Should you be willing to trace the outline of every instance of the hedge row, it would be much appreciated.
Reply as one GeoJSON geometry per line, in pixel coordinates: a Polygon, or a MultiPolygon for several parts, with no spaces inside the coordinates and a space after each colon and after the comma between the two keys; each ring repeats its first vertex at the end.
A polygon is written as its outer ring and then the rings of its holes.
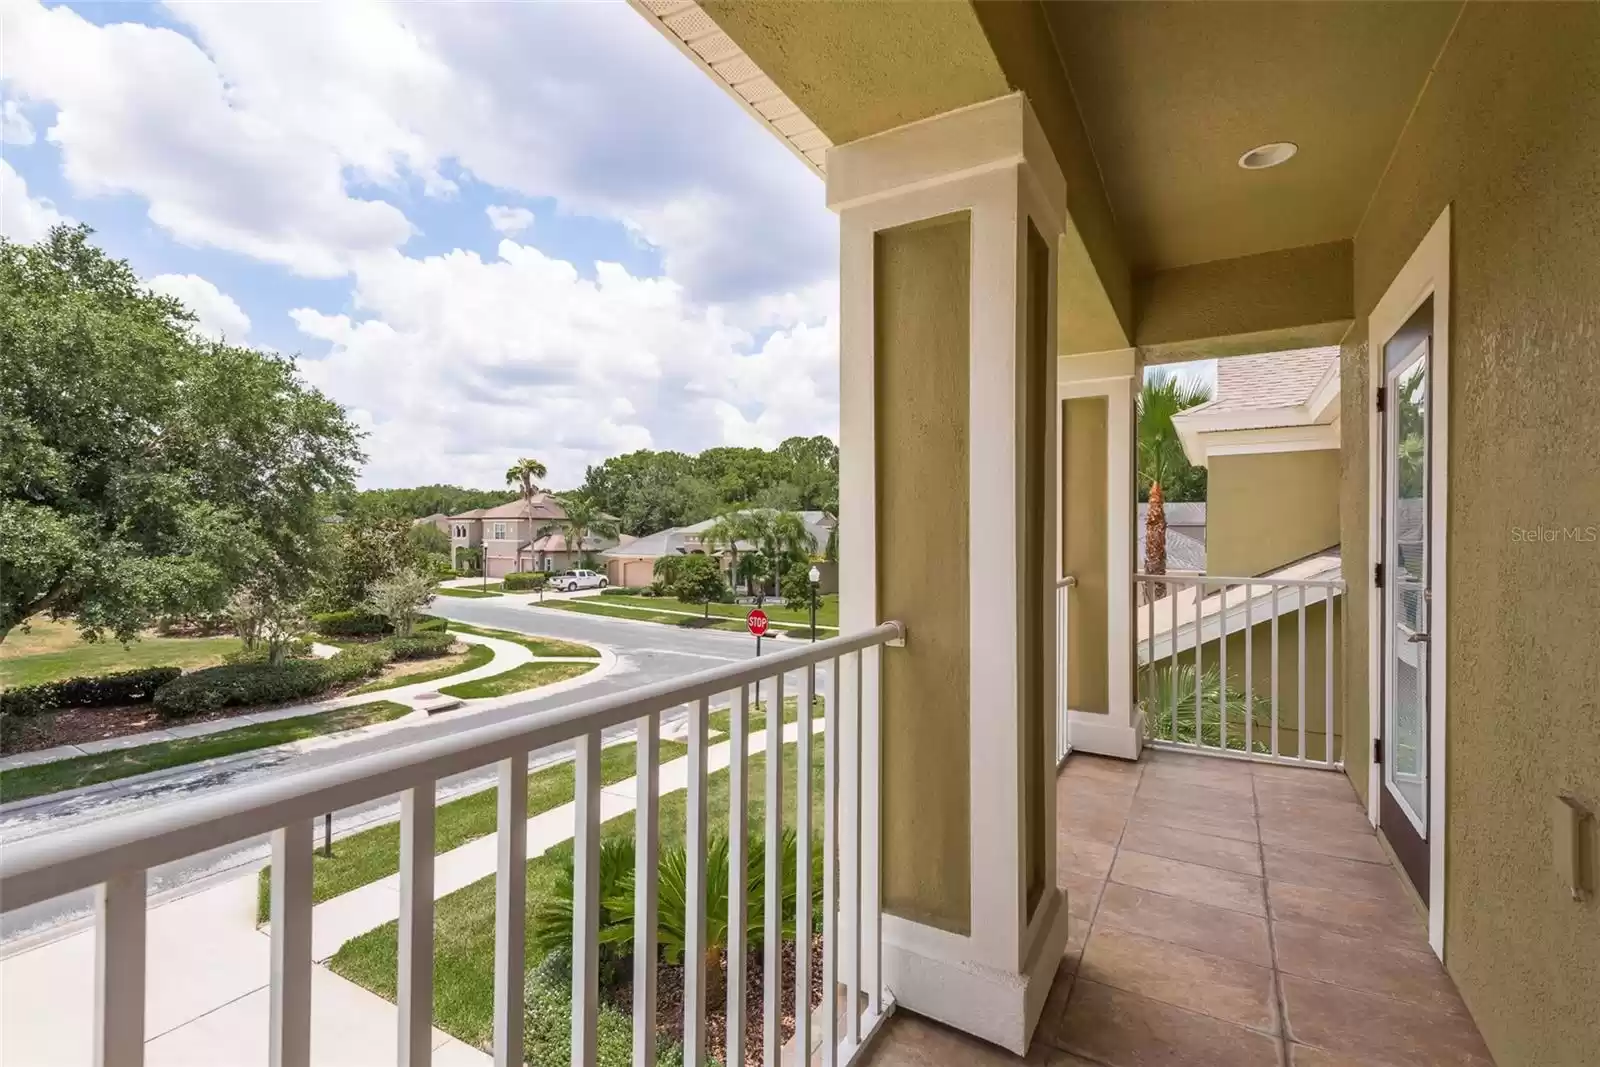
{"type": "Polygon", "coordinates": [[[155,706],[163,718],[182,718],[226,708],[278,703],[318,695],[331,689],[378,674],[394,655],[382,644],[349,648],[326,660],[312,659],[289,660],[280,664],[250,663],[212,667],[186,674],[161,687],[155,695],[155,706]]]}
{"type": "Polygon", "coordinates": [[[380,643],[388,649],[395,660],[409,660],[439,657],[446,654],[456,639],[452,634],[439,632],[415,632],[409,637],[392,636],[380,643]]]}
{"type": "Polygon", "coordinates": [[[502,588],[506,591],[536,591],[543,588],[547,584],[549,575],[539,572],[515,572],[505,575],[502,579],[502,588]]]}
{"type": "Polygon", "coordinates": [[[66,707],[99,707],[120,706],[151,700],[158,689],[178,678],[183,673],[178,667],[152,667],[87,677],[78,677],[0,691],[0,714],[23,716],[34,715],[66,707]]]}
{"type": "Polygon", "coordinates": [[[324,636],[358,636],[383,634],[389,630],[389,625],[385,617],[357,609],[314,614],[311,618],[312,630],[324,636]]]}

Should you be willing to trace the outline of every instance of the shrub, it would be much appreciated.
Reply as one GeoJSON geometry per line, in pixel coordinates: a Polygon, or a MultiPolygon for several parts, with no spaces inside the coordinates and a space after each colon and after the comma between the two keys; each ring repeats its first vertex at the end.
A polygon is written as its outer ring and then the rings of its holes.
{"type": "Polygon", "coordinates": [[[521,591],[538,591],[544,588],[548,581],[548,575],[541,572],[516,572],[505,575],[502,581],[502,587],[506,592],[521,591]]]}
{"type": "Polygon", "coordinates": [[[444,632],[448,626],[448,620],[436,616],[422,615],[413,626],[413,634],[433,632],[444,632]]]}
{"type": "Polygon", "coordinates": [[[22,717],[69,707],[109,707],[126,705],[151,700],[159,687],[181,676],[182,670],[176,667],[151,667],[111,673],[103,675],[76,677],[32,686],[13,688],[0,693],[0,713],[22,717]]]}
{"type": "Polygon", "coordinates": [[[325,636],[360,636],[387,633],[389,626],[388,621],[382,616],[360,609],[320,613],[312,616],[311,625],[314,631],[325,636]]]}
{"type": "Polygon", "coordinates": [[[434,595],[432,589],[437,579],[434,575],[416,567],[394,572],[372,583],[364,606],[373,613],[384,617],[395,634],[408,637],[417,615],[432,602],[434,595]]]}
{"type": "Polygon", "coordinates": [[[632,596],[649,595],[652,587],[646,586],[609,586],[601,590],[602,595],[625,596],[632,596]]]}
{"type": "MultiPolygon", "coordinates": [[[[266,663],[271,661],[271,648],[265,644],[258,644],[253,648],[242,648],[225,656],[223,661],[228,664],[266,663]]],[[[303,658],[309,656],[312,650],[312,641],[303,637],[296,637],[288,641],[285,646],[285,655],[290,658],[303,658]]]]}
{"type": "Polygon", "coordinates": [[[432,658],[446,655],[456,639],[451,634],[439,632],[415,633],[409,636],[392,636],[382,641],[382,646],[388,649],[394,660],[410,660],[432,658]]]}
{"type": "Polygon", "coordinates": [[[242,707],[283,702],[313,696],[378,673],[390,661],[390,651],[380,646],[363,646],[342,651],[328,660],[296,659],[274,665],[269,663],[239,663],[204,669],[174,679],[156,690],[154,700],[158,713],[167,718],[182,718],[232,707],[242,707]]]}
{"type": "MultiPolygon", "coordinates": [[[[572,1057],[570,1040],[572,1020],[570,958],[564,954],[552,954],[542,964],[529,971],[524,989],[525,1057],[528,1067],[569,1067],[572,1057]]],[[[629,1067],[632,1063],[632,1020],[621,1009],[602,999],[597,1011],[595,1061],[598,1067],[629,1067]]],[[[657,1041],[656,1067],[683,1067],[682,1046],[661,1033],[657,1041]]]]}

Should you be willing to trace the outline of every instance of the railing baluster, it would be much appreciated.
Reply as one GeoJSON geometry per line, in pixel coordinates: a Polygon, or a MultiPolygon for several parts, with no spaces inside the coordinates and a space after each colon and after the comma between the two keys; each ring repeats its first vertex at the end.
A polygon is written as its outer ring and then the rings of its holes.
{"type": "Polygon", "coordinates": [[[1146,737],[1159,732],[1159,709],[1155,705],[1155,689],[1156,645],[1154,583],[1144,582],[1143,586],[1146,602],[1146,608],[1149,652],[1144,671],[1144,678],[1146,705],[1149,710],[1157,715],[1157,723],[1145,725],[1146,737]]]}
{"type": "Polygon", "coordinates": [[[705,1019],[708,981],[707,964],[707,911],[706,872],[707,830],[707,719],[709,712],[709,698],[703,698],[690,706],[688,725],[688,786],[686,832],[686,919],[684,965],[684,1063],[701,1064],[706,1058],[705,1019]]]}
{"type": "Polygon", "coordinates": [[[1176,744],[1179,740],[1178,733],[1177,713],[1179,701],[1178,686],[1178,604],[1178,585],[1169,583],[1166,587],[1170,600],[1171,626],[1169,634],[1170,667],[1169,665],[1170,723],[1171,741],[1176,744]]]}
{"type": "Polygon", "coordinates": [[[274,831],[271,838],[270,930],[269,1067],[308,1067],[310,1060],[310,1035],[311,1015],[313,822],[305,819],[274,831]]]}
{"type": "Polygon", "coordinates": [[[431,780],[404,791],[401,796],[399,926],[397,1001],[398,1011],[398,1061],[401,1067],[426,1067],[431,1061],[432,1037],[435,820],[436,783],[431,780]]]}
{"type": "Polygon", "coordinates": [[[95,972],[94,1067],[140,1067],[144,1061],[146,960],[146,873],[143,869],[122,873],[95,888],[96,941],[95,972]]]}
{"type": "Polygon", "coordinates": [[[1202,606],[1205,594],[1205,586],[1203,581],[1197,581],[1195,585],[1195,612],[1193,654],[1195,681],[1195,744],[1197,748],[1204,747],[1203,730],[1204,725],[1202,695],[1202,652],[1203,625],[1202,606]]]}
{"type": "Polygon", "coordinates": [[[1219,739],[1220,749],[1225,753],[1228,749],[1228,730],[1227,726],[1228,694],[1227,648],[1228,640],[1227,600],[1228,594],[1228,585],[1224,581],[1220,589],[1219,639],[1220,675],[1219,698],[1219,739]]]}
{"type": "Polygon", "coordinates": [[[528,758],[525,752],[500,761],[497,767],[497,852],[495,894],[496,921],[493,1044],[496,1067],[520,1067],[523,1062],[526,900],[528,758]]]}
{"type": "Polygon", "coordinates": [[[811,883],[811,797],[813,704],[816,691],[815,667],[806,667],[804,674],[802,696],[797,711],[796,816],[797,851],[796,867],[797,891],[795,919],[796,941],[795,964],[795,1010],[796,1014],[795,1045],[800,1063],[808,1060],[811,1044],[810,1009],[811,996],[810,963],[812,956],[810,938],[812,906],[811,883]]]}
{"type": "Polygon", "coordinates": [[[865,650],[857,663],[861,672],[861,757],[857,769],[862,781],[862,874],[864,983],[868,1000],[867,1011],[876,1019],[882,1014],[882,943],[880,809],[881,800],[879,770],[880,765],[881,647],[865,650]]]}
{"type": "Polygon", "coordinates": [[[1306,634],[1308,614],[1306,586],[1297,586],[1297,667],[1296,672],[1298,695],[1298,758],[1302,763],[1308,760],[1306,690],[1306,634]]]}
{"type": "MultiPolygon", "coordinates": [[[[821,1038],[821,1067],[837,1067],[838,1035],[837,1016],[838,1008],[837,895],[836,888],[837,866],[837,804],[839,709],[841,661],[835,657],[829,668],[828,691],[825,701],[824,714],[823,913],[823,958],[821,988],[822,1031],[821,1038]]],[[[729,1067],[738,1067],[729,1057],[729,1067]]]]}
{"type": "Polygon", "coordinates": [[[1268,585],[1271,592],[1271,721],[1270,727],[1271,739],[1271,754],[1275,759],[1281,756],[1279,733],[1279,690],[1278,679],[1280,654],[1279,649],[1279,587],[1275,585],[1268,585]]]}
{"type": "Polygon", "coordinates": [[[571,1062],[574,1067],[593,1067],[597,1058],[599,876],[601,756],[601,736],[592,732],[575,739],[575,790],[573,908],[571,1062]]]}
{"type": "Polygon", "coordinates": [[[1334,586],[1330,584],[1324,587],[1324,626],[1325,636],[1324,659],[1325,763],[1331,767],[1337,763],[1334,748],[1334,622],[1334,586]]]}
{"type": "Polygon", "coordinates": [[[841,779],[843,790],[841,820],[844,839],[841,863],[841,883],[845,898],[842,913],[846,929],[841,939],[844,958],[846,997],[846,1040],[851,1049],[858,1047],[860,1040],[860,1014],[862,934],[861,911],[861,826],[860,723],[861,705],[859,653],[852,653],[841,662],[844,685],[840,733],[842,756],[841,779]]]}
{"type": "Polygon", "coordinates": [[[1254,642],[1253,623],[1253,583],[1245,583],[1245,681],[1246,685],[1245,716],[1245,751],[1250,754],[1254,754],[1253,741],[1253,646],[1254,642]]]}
{"type": "Polygon", "coordinates": [[[633,1063],[654,1067],[656,1060],[657,958],[659,820],[659,783],[660,717],[653,714],[639,718],[636,727],[636,766],[634,910],[633,1063]]]}
{"type": "MultiPolygon", "coordinates": [[[[727,952],[726,1047],[724,1062],[729,1067],[738,1067],[744,1062],[745,1040],[745,1007],[748,931],[747,899],[748,891],[749,834],[747,768],[750,691],[748,686],[741,686],[736,699],[730,703],[729,826],[728,948],[727,952]]],[[[654,1063],[636,1058],[635,1063],[654,1063]]]]}
{"type": "Polygon", "coordinates": [[[782,979],[781,956],[782,924],[782,820],[783,676],[781,672],[771,679],[771,697],[765,706],[766,772],[764,807],[765,821],[764,884],[765,919],[764,926],[764,1063],[771,1067],[777,1067],[781,1054],[781,999],[782,979]]]}

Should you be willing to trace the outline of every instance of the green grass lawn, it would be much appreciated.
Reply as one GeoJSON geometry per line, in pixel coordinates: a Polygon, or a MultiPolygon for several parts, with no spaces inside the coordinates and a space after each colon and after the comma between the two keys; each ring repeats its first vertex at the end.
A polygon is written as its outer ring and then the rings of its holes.
{"type": "Polygon", "coordinates": [[[355,694],[375,692],[415,683],[428,682],[466,672],[485,665],[493,659],[494,653],[489,646],[473,644],[469,645],[463,661],[443,665],[431,670],[399,675],[389,678],[381,678],[354,690],[355,694]]]}
{"type": "MultiPolygon", "coordinates": [[[[395,822],[374,827],[335,841],[333,857],[327,857],[318,849],[313,864],[313,902],[320,903],[399,872],[399,824],[395,822]]],[[[497,831],[497,790],[492,788],[450,801],[436,808],[435,851],[438,855],[497,831]]],[[[572,802],[576,793],[574,764],[570,760],[529,774],[527,812],[530,817],[572,802]]],[[[635,777],[636,747],[632,741],[602,749],[601,768],[603,784],[610,785],[635,777]]],[[[257,922],[264,923],[270,916],[270,864],[259,873],[257,922]]],[[[662,740],[659,761],[663,764],[686,754],[687,747],[678,742],[662,740]]]]}
{"type": "MultiPolygon", "coordinates": [[[[703,614],[704,605],[683,602],[675,598],[661,598],[621,595],[604,595],[604,602],[649,610],[681,611],[703,614]]],[[[802,624],[809,630],[809,609],[805,607],[796,608],[766,605],[762,609],[772,621],[802,624]]],[[[819,599],[817,621],[819,628],[826,627],[837,628],[839,624],[838,595],[830,594],[819,599]]],[[[754,605],[713,603],[709,606],[711,615],[743,620],[754,605]]]]}
{"type": "Polygon", "coordinates": [[[601,655],[595,648],[580,643],[498,629],[477,627],[472,625],[451,621],[448,628],[453,631],[497,638],[520,644],[536,656],[545,657],[597,658],[601,655]]]}
{"type": "Polygon", "coordinates": [[[0,772],[0,801],[9,802],[277,745],[392,720],[409,713],[411,708],[385,700],[248,726],[209,735],[157,743],[74,758],[0,772]]]}
{"type": "Polygon", "coordinates": [[[531,689],[580,676],[596,669],[592,664],[564,662],[535,662],[523,664],[501,674],[442,688],[441,693],[466,699],[500,696],[531,689]]]}
{"type": "MultiPolygon", "coordinates": [[[[434,1023],[474,1047],[481,1048],[489,1040],[493,1016],[495,916],[494,879],[491,875],[435,902],[434,1023]]],[[[393,921],[347,942],[329,963],[333,971],[393,1001],[395,995],[398,954],[397,927],[393,921]]],[[[527,864],[527,916],[550,894],[572,854],[570,840],[527,864]]],[[[659,810],[662,842],[683,841],[687,800],[684,790],[662,797],[659,810]]],[[[751,757],[747,766],[749,825],[760,828],[765,810],[765,752],[751,757]]],[[[726,830],[729,804],[728,772],[722,769],[708,777],[708,810],[712,830],[726,830]]],[[[823,736],[812,739],[812,774],[810,786],[814,826],[820,834],[823,792],[823,736]]],[[[793,825],[796,809],[795,782],[795,744],[786,744],[783,759],[783,817],[785,825],[793,825]]],[[[634,815],[630,812],[602,824],[604,836],[634,834],[634,815]]],[[[540,962],[531,951],[527,962],[530,969],[540,962]]]]}
{"type": "MultiPolygon", "coordinates": [[[[649,622],[695,629],[710,629],[746,633],[745,615],[748,609],[736,618],[720,617],[714,612],[708,622],[701,616],[690,616],[662,610],[658,607],[648,609],[610,603],[614,600],[629,600],[634,598],[595,597],[574,600],[552,601],[532,605],[547,609],[649,622]]],[[[808,627],[796,627],[791,624],[775,623],[768,636],[780,631],[792,634],[808,634],[808,627]]],[[[819,626],[819,635],[828,633],[819,626]]],[[[647,604],[651,598],[641,598],[647,604]]]]}
{"type": "Polygon", "coordinates": [[[449,597],[466,598],[483,598],[503,595],[498,591],[491,589],[487,590],[477,587],[441,587],[433,590],[435,594],[449,597]]]}
{"type": "Polygon", "coordinates": [[[73,624],[34,618],[27,633],[15,629],[0,647],[0,687],[19,687],[78,676],[89,676],[146,667],[174,666],[190,669],[219,664],[225,655],[241,647],[236,637],[160,637],[150,633],[125,645],[111,638],[90,643],[82,640],[73,624]]]}

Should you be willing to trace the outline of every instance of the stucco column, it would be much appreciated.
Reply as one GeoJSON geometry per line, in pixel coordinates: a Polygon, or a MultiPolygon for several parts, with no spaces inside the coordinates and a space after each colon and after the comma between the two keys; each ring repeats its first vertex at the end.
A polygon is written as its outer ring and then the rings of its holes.
{"type": "Polygon", "coordinates": [[[1142,374],[1134,349],[1060,357],[1058,367],[1060,409],[1059,453],[1061,476],[1059,527],[1061,573],[1077,579],[1068,594],[1067,659],[1068,740],[1073,750],[1137,760],[1142,747],[1143,722],[1135,701],[1133,572],[1137,570],[1134,495],[1135,400],[1142,374]]]}
{"type": "Polygon", "coordinates": [[[1021,1053],[1029,1042],[1067,938],[1065,898],[1055,885],[1054,734],[1057,248],[1065,210],[1065,181],[1027,102],[1017,93],[833,148],[828,155],[828,201],[841,217],[841,599],[846,630],[897,618],[909,628],[905,647],[885,649],[880,663],[880,828],[884,983],[899,1004],[1021,1053]]]}

